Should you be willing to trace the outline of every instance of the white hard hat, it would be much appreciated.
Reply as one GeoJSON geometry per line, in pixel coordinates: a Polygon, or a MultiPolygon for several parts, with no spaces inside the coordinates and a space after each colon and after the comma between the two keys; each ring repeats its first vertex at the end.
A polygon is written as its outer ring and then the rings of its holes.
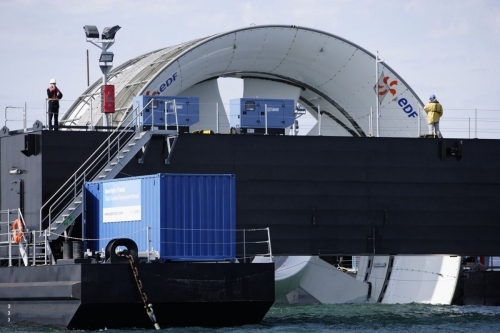
{"type": "Polygon", "coordinates": [[[48,83],[52,84],[56,84],[56,82],[55,78],[50,79],[50,82],[48,83]]]}

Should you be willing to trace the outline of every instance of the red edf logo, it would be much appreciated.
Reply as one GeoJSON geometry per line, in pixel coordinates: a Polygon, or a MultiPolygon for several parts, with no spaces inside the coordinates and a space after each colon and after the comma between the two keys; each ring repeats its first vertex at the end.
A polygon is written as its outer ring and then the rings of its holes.
{"type": "Polygon", "coordinates": [[[378,93],[379,97],[379,104],[382,104],[382,102],[389,92],[394,96],[396,93],[396,89],[392,87],[399,84],[397,80],[395,80],[389,81],[390,77],[389,76],[385,76],[383,72],[382,72],[377,83],[374,87],[375,93],[378,93]]]}

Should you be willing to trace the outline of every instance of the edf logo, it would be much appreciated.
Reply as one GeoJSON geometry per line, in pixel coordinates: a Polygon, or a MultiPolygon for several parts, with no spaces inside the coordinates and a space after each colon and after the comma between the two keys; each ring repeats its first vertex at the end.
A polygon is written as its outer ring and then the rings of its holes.
{"type": "Polygon", "coordinates": [[[410,105],[406,98],[402,98],[398,100],[398,104],[402,109],[408,116],[409,117],[418,117],[418,115],[413,109],[411,103],[410,105]]]}
{"type": "Polygon", "coordinates": [[[177,72],[175,72],[172,76],[167,79],[163,84],[161,84],[159,89],[160,93],[162,92],[175,81],[177,76],[177,72]]]}
{"type": "MultiPolygon", "coordinates": [[[[153,91],[151,95],[153,96],[161,94],[161,93],[175,81],[177,76],[177,72],[176,72],[169,77],[168,77],[166,81],[160,85],[158,91],[153,91]]],[[[145,92],[145,95],[149,95],[150,93],[149,89],[148,91],[145,92]]]]}
{"type": "MultiPolygon", "coordinates": [[[[397,80],[393,80],[389,81],[391,77],[385,76],[383,72],[382,72],[377,83],[374,87],[375,93],[378,93],[379,97],[379,104],[381,104],[385,97],[390,93],[395,96],[397,92],[395,86],[399,85],[397,80]]],[[[418,114],[414,111],[412,106],[405,97],[398,100],[398,104],[406,114],[410,117],[418,117],[418,114]]]]}

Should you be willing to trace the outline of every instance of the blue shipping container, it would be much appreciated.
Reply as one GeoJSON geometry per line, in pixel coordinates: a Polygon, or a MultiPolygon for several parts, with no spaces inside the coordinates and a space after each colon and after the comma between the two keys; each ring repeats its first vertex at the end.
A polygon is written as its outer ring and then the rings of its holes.
{"type": "Polygon", "coordinates": [[[295,112],[295,105],[293,100],[289,99],[272,99],[250,98],[243,98],[239,99],[234,99],[230,101],[230,121],[231,127],[256,128],[265,128],[265,107],[267,104],[267,127],[283,129],[292,125],[295,119],[294,110],[295,112]]]}
{"type": "Polygon", "coordinates": [[[140,252],[147,251],[147,227],[151,228],[150,233],[150,249],[159,251],[161,259],[176,261],[215,261],[235,259],[235,228],[236,224],[235,175],[157,174],[153,175],[84,183],[83,216],[87,243],[85,248],[100,252],[112,238],[130,238],[136,242],[140,252]]]}
{"type": "Polygon", "coordinates": [[[153,96],[149,95],[141,95],[133,98],[133,109],[138,108],[138,111],[143,110],[141,118],[143,125],[150,126],[174,126],[178,123],[179,126],[189,126],[199,122],[199,97],[169,96],[165,96],[157,95],[153,96]],[[174,99],[177,111],[177,122],[175,114],[173,103],[174,99]]]}

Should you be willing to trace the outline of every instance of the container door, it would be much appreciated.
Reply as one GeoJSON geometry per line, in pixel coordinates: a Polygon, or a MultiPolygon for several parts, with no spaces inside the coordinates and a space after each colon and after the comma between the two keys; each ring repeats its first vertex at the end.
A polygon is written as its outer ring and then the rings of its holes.
{"type": "Polygon", "coordinates": [[[164,101],[160,99],[154,99],[152,105],[154,112],[154,126],[165,126],[165,122],[164,101]]]}
{"type": "Polygon", "coordinates": [[[263,128],[265,127],[265,103],[261,101],[256,101],[256,111],[255,115],[256,119],[256,127],[263,128]]]}
{"type": "Polygon", "coordinates": [[[178,115],[179,125],[185,126],[189,126],[191,122],[190,123],[190,119],[189,112],[190,104],[188,100],[184,98],[180,99],[177,99],[176,102],[178,115]]]}
{"type": "MultiPolygon", "coordinates": [[[[173,99],[172,99],[168,101],[167,106],[167,125],[172,126],[176,126],[177,124],[176,119],[174,106],[173,101],[173,99]]],[[[178,109],[177,110],[178,116],[182,110],[178,109]]],[[[177,103],[176,101],[177,106],[179,105],[178,101],[177,103]]]]}
{"type": "Polygon", "coordinates": [[[241,118],[241,127],[253,128],[258,127],[259,127],[259,119],[257,107],[257,102],[253,100],[242,100],[240,106],[241,110],[240,114],[241,118]]]}
{"type": "Polygon", "coordinates": [[[287,127],[292,126],[295,121],[295,104],[293,100],[283,100],[283,114],[284,112],[283,119],[283,127],[287,127]]]}
{"type": "Polygon", "coordinates": [[[285,102],[284,100],[280,100],[279,103],[279,128],[285,128],[287,123],[285,107],[285,102]]]}
{"type": "Polygon", "coordinates": [[[190,125],[194,124],[198,122],[199,122],[199,100],[196,98],[189,97],[186,101],[186,112],[188,116],[187,124],[190,125]]]}
{"type": "Polygon", "coordinates": [[[140,107],[139,112],[143,107],[142,115],[143,125],[152,125],[152,117],[153,119],[152,112],[152,107],[151,102],[149,105],[150,99],[145,98],[142,105],[140,107]],[[147,106],[145,109],[144,107],[147,105],[147,106]]]}
{"type": "MultiPolygon", "coordinates": [[[[267,100],[264,102],[267,106],[267,124],[268,128],[283,128],[284,122],[284,104],[282,100],[267,100]]],[[[264,121],[264,127],[265,125],[265,118],[264,121]]]]}

